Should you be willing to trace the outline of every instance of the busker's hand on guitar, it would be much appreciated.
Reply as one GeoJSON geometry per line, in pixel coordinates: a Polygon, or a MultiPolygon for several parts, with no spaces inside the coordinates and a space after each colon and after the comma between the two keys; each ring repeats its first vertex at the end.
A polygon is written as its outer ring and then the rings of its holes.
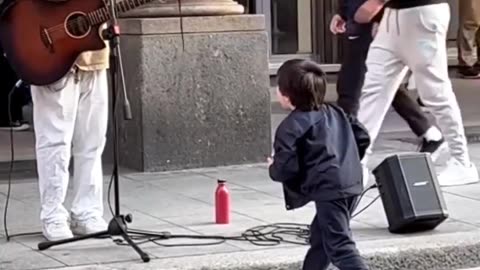
{"type": "Polygon", "coordinates": [[[346,29],[346,23],[339,14],[335,14],[332,19],[330,25],[330,30],[334,35],[345,33],[346,29]]]}

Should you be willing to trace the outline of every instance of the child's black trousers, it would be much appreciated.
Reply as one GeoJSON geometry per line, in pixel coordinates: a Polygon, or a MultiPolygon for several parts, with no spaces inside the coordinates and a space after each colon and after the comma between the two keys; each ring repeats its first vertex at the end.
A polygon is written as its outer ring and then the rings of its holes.
{"type": "Polygon", "coordinates": [[[352,238],[352,233],[350,227],[350,219],[358,197],[354,196],[349,198],[332,201],[316,202],[316,208],[317,212],[311,225],[311,234],[310,241],[311,247],[307,254],[304,263],[303,270],[326,270],[331,263],[341,270],[364,270],[368,269],[367,265],[360,255],[352,238]]]}

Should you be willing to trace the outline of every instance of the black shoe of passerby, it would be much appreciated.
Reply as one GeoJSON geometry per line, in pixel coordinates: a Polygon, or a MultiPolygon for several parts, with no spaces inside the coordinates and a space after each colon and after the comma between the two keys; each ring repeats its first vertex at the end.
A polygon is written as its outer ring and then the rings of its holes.
{"type": "Polygon", "coordinates": [[[424,139],[423,139],[422,143],[420,147],[420,152],[425,153],[430,153],[432,154],[437,151],[444,142],[445,142],[443,138],[441,140],[437,141],[428,141],[424,139]]]}
{"type": "Polygon", "coordinates": [[[470,79],[480,78],[480,73],[479,69],[478,69],[474,67],[462,67],[459,69],[459,73],[463,78],[470,79]]]}

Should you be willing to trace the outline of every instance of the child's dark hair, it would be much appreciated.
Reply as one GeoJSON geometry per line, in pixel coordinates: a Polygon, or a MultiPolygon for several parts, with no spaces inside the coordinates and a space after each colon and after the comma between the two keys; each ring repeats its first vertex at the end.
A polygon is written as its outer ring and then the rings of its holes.
{"type": "Polygon", "coordinates": [[[305,111],[319,110],[323,103],[327,85],[326,80],[326,75],[317,63],[309,60],[298,59],[294,59],[286,62],[280,67],[277,73],[278,86],[281,94],[289,98],[293,106],[298,110],[305,111]]]}

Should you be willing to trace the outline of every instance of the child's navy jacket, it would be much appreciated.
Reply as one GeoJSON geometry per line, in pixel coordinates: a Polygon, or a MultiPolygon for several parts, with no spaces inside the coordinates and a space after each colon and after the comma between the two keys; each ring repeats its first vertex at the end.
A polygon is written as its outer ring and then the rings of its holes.
{"type": "Polygon", "coordinates": [[[289,210],[301,207],[312,201],[327,201],[340,199],[358,195],[363,191],[362,167],[360,161],[370,143],[370,139],[366,130],[355,118],[346,115],[342,109],[334,105],[324,104],[320,110],[316,111],[303,112],[298,110],[292,111],[282,122],[275,133],[274,150],[274,161],[269,170],[270,177],[274,180],[283,184],[286,207],[289,210]]]}

